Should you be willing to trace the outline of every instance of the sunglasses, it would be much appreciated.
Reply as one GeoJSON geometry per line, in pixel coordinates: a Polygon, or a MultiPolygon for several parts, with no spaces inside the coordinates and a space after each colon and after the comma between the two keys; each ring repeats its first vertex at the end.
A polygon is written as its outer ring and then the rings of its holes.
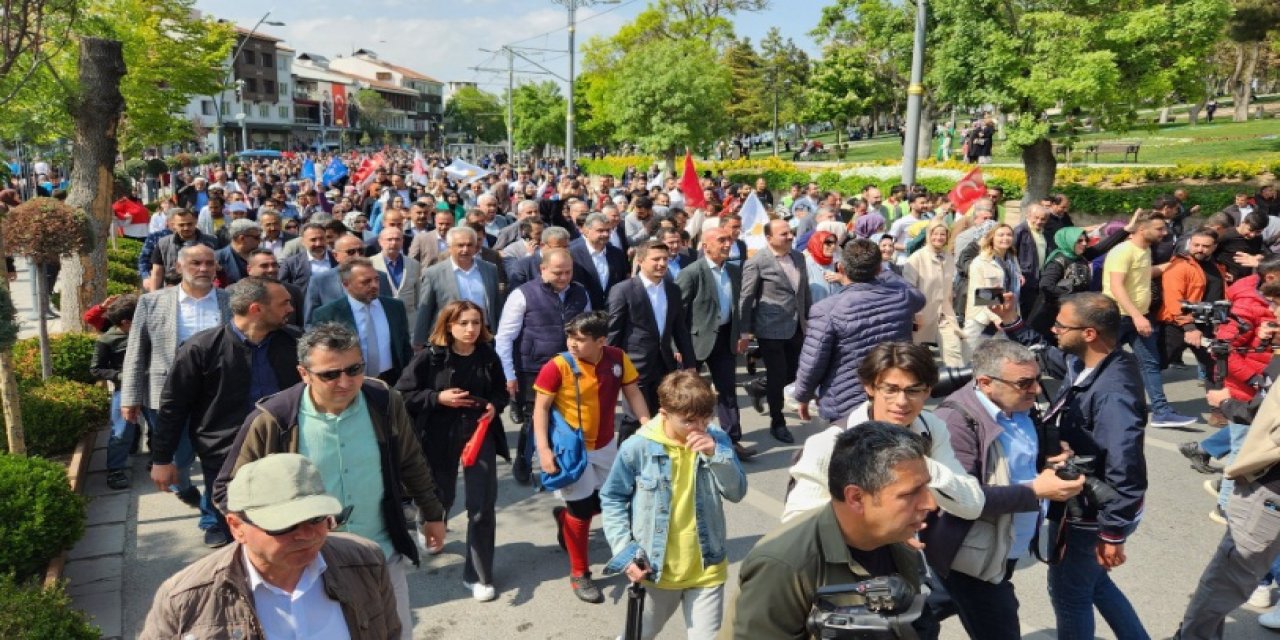
{"type": "Polygon", "coordinates": [[[356,255],[360,255],[364,253],[364,250],[359,248],[353,248],[355,249],[350,249],[339,252],[340,254],[351,256],[356,255]]]}
{"type": "Polygon", "coordinates": [[[835,245],[837,244],[836,240],[832,239],[827,239],[822,242],[823,245],[835,245]]]}
{"type": "Polygon", "coordinates": [[[365,367],[365,363],[361,362],[345,368],[325,371],[315,371],[308,369],[310,373],[321,380],[328,382],[335,381],[344,374],[348,377],[363,377],[365,367]]]}
{"type": "Polygon", "coordinates": [[[1007,380],[996,377],[992,377],[992,380],[998,381],[1022,391],[1028,391],[1035,387],[1039,382],[1039,378],[1025,378],[1014,381],[1007,380]]]}
{"type": "Polygon", "coordinates": [[[241,519],[246,523],[258,528],[271,537],[285,536],[293,533],[299,528],[305,526],[313,527],[327,522],[327,530],[331,531],[343,525],[348,521],[355,505],[346,506],[338,515],[327,515],[305,520],[283,529],[275,530],[268,530],[254,523],[244,514],[240,514],[241,519]]]}

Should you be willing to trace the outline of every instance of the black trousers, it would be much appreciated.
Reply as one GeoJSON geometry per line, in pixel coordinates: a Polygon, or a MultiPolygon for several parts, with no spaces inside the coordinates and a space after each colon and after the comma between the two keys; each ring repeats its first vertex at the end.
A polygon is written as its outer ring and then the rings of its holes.
{"type": "MultiPolygon", "coordinates": [[[[1164,335],[1165,357],[1162,364],[1167,367],[1169,363],[1180,361],[1183,349],[1188,349],[1192,352],[1196,360],[1205,371],[1210,373],[1214,371],[1215,361],[1206,348],[1187,345],[1185,339],[1186,327],[1172,324],[1164,325],[1164,335]]],[[[1213,336],[1205,336],[1207,340],[1213,336]]],[[[1194,328],[1194,324],[1189,326],[1194,328]]]]}
{"type": "Polygon", "coordinates": [[[942,580],[957,610],[962,623],[970,638],[974,640],[1020,640],[1021,636],[1018,615],[1019,605],[1011,578],[1016,561],[1008,561],[1004,580],[996,585],[953,570],[942,580]]]}
{"type": "Polygon", "coordinates": [[[798,367],[798,361],[804,337],[798,326],[793,336],[785,339],[773,339],[757,338],[761,355],[764,361],[767,379],[767,390],[766,397],[769,409],[771,428],[785,426],[786,422],[783,413],[784,402],[782,389],[794,381],[798,367]]]}
{"type": "Polygon", "coordinates": [[[737,396],[736,373],[737,356],[732,352],[738,336],[730,336],[730,326],[727,322],[718,329],[715,345],[706,359],[701,363],[706,365],[717,393],[717,418],[721,428],[729,435],[732,442],[739,442],[742,436],[737,396]]]}
{"type": "MultiPolygon", "coordinates": [[[[485,439],[475,464],[470,467],[462,467],[463,482],[467,515],[467,556],[464,572],[464,581],[472,583],[493,584],[493,562],[495,545],[497,484],[496,453],[492,436],[485,439]]],[[[432,473],[447,518],[456,498],[458,473],[463,442],[456,447],[456,453],[432,462],[432,473]]],[[[490,428],[497,428],[501,423],[495,420],[490,428]]]]}

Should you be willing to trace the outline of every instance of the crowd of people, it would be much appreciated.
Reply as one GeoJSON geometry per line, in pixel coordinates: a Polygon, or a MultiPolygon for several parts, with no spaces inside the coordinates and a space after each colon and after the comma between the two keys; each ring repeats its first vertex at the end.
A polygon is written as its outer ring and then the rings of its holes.
{"type": "MultiPolygon", "coordinates": [[[[206,545],[222,549],[170,579],[158,594],[143,637],[170,637],[204,625],[250,620],[269,637],[319,637],[314,630],[344,623],[351,637],[411,637],[406,573],[426,554],[441,553],[451,513],[466,512],[465,586],[477,602],[495,599],[503,577],[495,519],[499,457],[509,461],[515,480],[553,488],[561,502],[547,519],[568,559],[568,588],[585,603],[604,602],[588,556],[588,536],[597,514],[614,555],[603,569],[647,585],[643,638],[655,637],[679,607],[690,638],[805,638],[819,587],[897,575],[929,598],[912,625],[922,637],[933,637],[952,615],[972,638],[1020,638],[1013,572],[1040,560],[1049,563],[1048,591],[1061,638],[1094,638],[1095,608],[1119,638],[1149,637],[1110,573],[1125,563],[1125,541],[1141,524],[1147,480],[1144,429],[1186,426],[1201,419],[1176,413],[1164,394],[1164,372],[1193,353],[1217,433],[1182,449],[1200,472],[1224,473],[1212,517],[1230,525],[1183,621],[1181,638],[1220,638],[1224,616],[1243,601],[1271,605],[1270,574],[1280,513],[1270,507],[1280,453],[1266,436],[1278,421],[1267,395],[1280,294],[1280,199],[1269,185],[1204,218],[1180,188],[1121,221],[1078,227],[1063,194],[1026,204],[1015,221],[998,188],[959,211],[946,196],[903,185],[846,195],[796,183],[784,192],[702,176],[699,207],[674,179],[652,180],[642,171],[604,177],[490,161],[479,175],[451,174],[444,158],[387,150],[334,185],[303,175],[302,156],[174,176],[171,200],[150,213],[137,269],[142,294],[114,297],[88,312],[102,333],[93,372],[114,385],[108,485],[129,487],[129,449],[146,440],[152,483],[200,510],[206,545]],[[794,444],[795,416],[823,427],[799,447],[780,526],[743,559],[736,598],[729,599],[724,502],[743,498],[755,449],[743,441],[737,374],[743,362],[751,372],[742,387],[779,443],[794,444]],[[770,208],[759,239],[748,236],[738,210],[753,193],[770,208]],[[224,583],[242,596],[232,612],[216,590],[224,583]],[[577,434],[581,455],[564,452],[563,433],[577,434]],[[945,397],[933,412],[924,407],[934,391],[945,397]],[[198,461],[204,485],[191,482],[198,461]]],[[[1280,608],[1262,616],[1262,624],[1280,628],[1280,608]]],[[[840,594],[842,604],[865,604],[862,595],[840,594]]]]}

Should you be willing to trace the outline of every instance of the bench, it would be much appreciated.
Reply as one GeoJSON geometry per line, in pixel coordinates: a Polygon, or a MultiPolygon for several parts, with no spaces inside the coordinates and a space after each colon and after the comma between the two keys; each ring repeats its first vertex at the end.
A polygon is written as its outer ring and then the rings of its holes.
{"type": "Polygon", "coordinates": [[[1141,144],[1134,142],[1106,142],[1088,145],[1083,149],[1086,161],[1091,154],[1093,157],[1093,162],[1097,163],[1099,154],[1102,153],[1122,153],[1125,162],[1129,162],[1129,156],[1132,155],[1134,163],[1138,162],[1138,158],[1141,144]]]}

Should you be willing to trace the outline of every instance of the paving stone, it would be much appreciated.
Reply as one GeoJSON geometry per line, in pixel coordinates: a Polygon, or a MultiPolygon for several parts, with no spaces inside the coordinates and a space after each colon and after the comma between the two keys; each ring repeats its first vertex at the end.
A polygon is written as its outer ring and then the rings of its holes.
{"type": "Polygon", "coordinates": [[[68,593],[74,596],[121,590],[122,582],[123,555],[111,555],[92,559],[72,561],[66,565],[63,576],[68,582],[68,593]]]}
{"type": "Polygon", "coordinates": [[[93,623],[99,627],[103,638],[123,637],[122,622],[122,605],[121,592],[117,591],[87,594],[79,596],[73,596],[73,603],[76,607],[90,616],[93,623]]]}
{"type": "Polygon", "coordinates": [[[106,449],[96,449],[91,455],[88,470],[91,472],[98,472],[106,470],[106,449]]]}
{"type": "Polygon", "coordinates": [[[87,527],[84,536],[70,552],[68,557],[71,561],[123,553],[125,540],[125,526],[120,523],[87,527]]]}
{"type": "Polygon", "coordinates": [[[92,526],[113,523],[122,523],[126,521],[132,497],[130,492],[120,492],[91,498],[87,510],[87,525],[92,526]]]}
{"type": "Polygon", "coordinates": [[[106,449],[110,435],[110,429],[99,429],[95,438],[95,449],[106,449]]]}

